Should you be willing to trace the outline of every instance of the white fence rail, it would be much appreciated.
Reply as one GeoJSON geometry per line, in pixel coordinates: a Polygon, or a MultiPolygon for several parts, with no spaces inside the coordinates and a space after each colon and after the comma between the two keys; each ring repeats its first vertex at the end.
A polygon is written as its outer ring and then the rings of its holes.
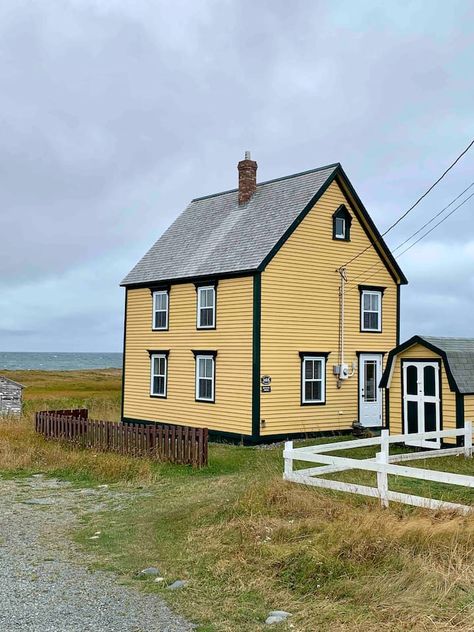
{"type": "Polygon", "coordinates": [[[395,463],[413,460],[456,455],[463,455],[467,458],[473,457],[473,423],[467,420],[463,429],[439,431],[426,433],[395,435],[390,435],[388,430],[383,430],[380,437],[294,448],[292,441],[285,442],[284,454],[284,479],[290,481],[318,487],[379,498],[382,506],[387,507],[390,500],[411,505],[432,509],[456,510],[466,514],[474,511],[474,506],[463,505],[389,490],[388,481],[388,474],[404,477],[474,488],[474,476],[469,476],[439,471],[403,466],[395,463]],[[424,441],[445,438],[457,438],[462,437],[463,446],[458,447],[437,449],[433,451],[414,452],[390,455],[390,444],[397,444],[420,439],[424,441]],[[361,470],[377,472],[377,488],[363,485],[321,478],[322,475],[331,474],[350,470],[361,470]],[[370,446],[380,446],[380,450],[374,458],[362,459],[343,457],[324,453],[370,446]],[[302,461],[321,464],[317,467],[294,470],[293,461],[302,461]]]}

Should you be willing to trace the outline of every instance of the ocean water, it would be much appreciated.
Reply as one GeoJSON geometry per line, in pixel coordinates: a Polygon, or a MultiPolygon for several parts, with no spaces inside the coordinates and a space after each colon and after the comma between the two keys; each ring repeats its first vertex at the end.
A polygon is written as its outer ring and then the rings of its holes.
{"type": "Polygon", "coordinates": [[[110,368],[122,368],[122,353],[96,353],[52,352],[0,352],[0,370],[49,370],[53,371],[64,370],[80,370],[110,368]]]}

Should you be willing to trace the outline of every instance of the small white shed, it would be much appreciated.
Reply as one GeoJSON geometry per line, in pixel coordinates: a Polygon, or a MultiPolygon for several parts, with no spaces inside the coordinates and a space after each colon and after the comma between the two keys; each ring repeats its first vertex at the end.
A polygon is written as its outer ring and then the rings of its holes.
{"type": "Polygon", "coordinates": [[[22,411],[22,392],[24,387],[25,386],[4,376],[0,375],[0,415],[19,415],[22,411]]]}

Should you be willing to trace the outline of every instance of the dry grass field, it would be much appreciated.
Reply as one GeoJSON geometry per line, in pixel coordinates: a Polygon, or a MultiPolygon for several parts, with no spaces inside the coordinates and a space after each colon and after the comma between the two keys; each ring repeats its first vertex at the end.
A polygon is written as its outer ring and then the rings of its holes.
{"type": "MultiPolygon", "coordinates": [[[[294,616],[274,629],[304,632],[329,631],[447,631],[466,632],[474,630],[474,519],[419,510],[395,504],[382,511],[372,499],[352,497],[282,482],[281,446],[266,450],[229,445],[211,445],[209,467],[199,471],[113,455],[71,450],[66,446],[37,437],[32,428],[33,411],[42,408],[88,406],[93,417],[116,419],[119,412],[120,373],[96,370],[86,373],[62,374],[16,373],[14,378],[28,385],[25,395],[25,414],[20,421],[0,421],[0,475],[17,477],[41,471],[86,487],[106,483],[115,489],[136,489],[120,509],[88,516],[75,539],[94,554],[95,566],[115,571],[122,580],[161,594],[179,611],[200,625],[201,632],[256,632],[267,628],[263,622],[270,609],[286,609],[294,616]],[[165,578],[164,585],[136,578],[138,570],[156,564],[165,578]],[[166,591],[166,584],[177,579],[189,579],[189,585],[180,591],[166,591]],[[90,533],[101,532],[100,538],[90,541],[90,533]]],[[[458,457],[444,460],[443,469],[473,472],[474,464],[458,457]]],[[[474,503],[471,491],[459,490],[459,500],[474,503]]],[[[434,462],[417,462],[418,467],[434,467],[434,462]]],[[[444,489],[432,487],[431,492],[443,495],[444,489]]]]}

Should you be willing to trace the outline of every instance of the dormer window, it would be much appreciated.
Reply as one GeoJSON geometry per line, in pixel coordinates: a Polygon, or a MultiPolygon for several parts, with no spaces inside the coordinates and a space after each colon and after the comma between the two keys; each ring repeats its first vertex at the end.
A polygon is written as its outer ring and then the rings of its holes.
{"type": "Polygon", "coordinates": [[[350,241],[350,230],[352,218],[350,214],[345,205],[341,205],[336,211],[333,215],[333,239],[337,240],[346,241],[350,241]]]}

